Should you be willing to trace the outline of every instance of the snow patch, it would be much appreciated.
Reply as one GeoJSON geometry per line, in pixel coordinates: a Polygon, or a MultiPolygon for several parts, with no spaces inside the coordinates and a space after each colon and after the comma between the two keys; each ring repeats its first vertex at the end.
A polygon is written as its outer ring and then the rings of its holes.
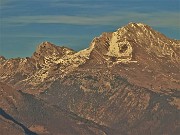
{"type": "Polygon", "coordinates": [[[146,26],[142,23],[137,23],[138,26],[142,27],[146,26]]]}
{"type": "Polygon", "coordinates": [[[120,35],[116,32],[114,32],[112,38],[110,42],[109,51],[107,54],[109,56],[117,57],[118,58],[126,56],[131,59],[132,53],[132,47],[129,42],[125,39],[124,41],[120,42],[119,39],[120,39],[118,35],[120,35]]]}

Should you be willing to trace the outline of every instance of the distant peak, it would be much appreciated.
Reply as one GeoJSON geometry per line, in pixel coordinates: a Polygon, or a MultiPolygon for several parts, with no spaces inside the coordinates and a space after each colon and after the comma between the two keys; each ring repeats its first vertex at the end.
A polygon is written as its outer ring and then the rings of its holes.
{"type": "Polygon", "coordinates": [[[5,60],[7,59],[3,56],[0,56],[0,60],[5,60]]]}
{"type": "Polygon", "coordinates": [[[43,42],[38,46],[38,48],[43,47],[51,47],[55,46],[51,43],[47,41],[43,42]]]}
{"type": "Polygon", "coordinates": [[[73,49],[63,46],[57,46],[50,42],[46,41],[44,42],[42,42],[42,43],[38,45],[37,50],[37,51],[40,50],[53,49],[57,48],[55,49],[60,48],[63,50],[63,49],[66,50],[70,50],[75,51],[73,49]]]}
{"type": "Polygon", "coordinates": [[[123,27],[122,27],[117,30],[126,29],[135,29],[133,30],[140,29],[151,29],[152,31],[152,28],[146,24],[142,23],[137,23],[131,22],[129,23],[123,27]]]}
{"type": "Polygon", "coordinates": [[[125,26],[138,27],[148,27],[146,26],[150,27],[146,24],[142,23],[140,23],[131,22],[129,23],[125,26]]]}
{"type": "Polygon", "coordinates": [[[145,26],[147,25],[143,23],[139,23],[131,22],[127,24],[130,25],[138,25],[145,26]]]}
{"type": "Polygon", "coordinates": [[[137,23],[131,22],[126,25],[118,29],[116,32],[120,34],[117,35],[122,35],[120,36],[126,35],[126,37],[127,37],[131,38],[127,35],[132,35],[131,36],[131,37],[133,36],[135,38],[140,39],[141,36],[141,38],[145,36],[146,36],[146,37],[151,35],[151,36],[155,38],[155,34],[156,35],[159,33],[151,27],[147,25],[142,23],[137,23]]]}
{"type": "Polygon", "coordinates": [[[53,44],[47,41],[44,42],[40,43],[37,47],[36,51],[37,53],[41,53],[48,50],[51,50],[57,47],[53,44]]]}

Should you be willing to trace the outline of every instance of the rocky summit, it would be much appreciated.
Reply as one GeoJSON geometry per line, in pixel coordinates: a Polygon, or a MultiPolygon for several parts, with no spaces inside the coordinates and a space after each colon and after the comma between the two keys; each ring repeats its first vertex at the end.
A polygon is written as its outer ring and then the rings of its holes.
{"type": "Polygon", "coordinates": [[[154,30],[147,25],[140,23],[130,23],[114,32],[106,32],[99,36],[94,38],[87,49],[77,52],[69,48],[57,46],[47,41],[40,44],[31,57],[7,59],[0,55],[0,135],[19,135],[23,134],[34,135],[36,134],[41,135],[180,135],[180,40],[173,40],[154,30]]]}

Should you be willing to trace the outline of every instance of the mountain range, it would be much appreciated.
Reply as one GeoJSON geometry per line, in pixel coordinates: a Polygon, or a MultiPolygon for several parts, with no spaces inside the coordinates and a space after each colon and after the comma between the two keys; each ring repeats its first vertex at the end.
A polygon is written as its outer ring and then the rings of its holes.
{"type": "Polygon", "coordinates": [[[0,55],[0,129],[1,135],[19,135],[24,134],[31,135],[35,134],[42,135],[146,135],[176,135],[180,134],[180,40],[171,39],[160,33],[154,30],[150,26],[140,23],[130,23],[114,32],[103,32],[100,36],[93,39],[88,48],[77,52],[72,49],[62,46],[57,46],[49,42],[42,42],[37,48],[31,57],[7,59],[0,55]]]}

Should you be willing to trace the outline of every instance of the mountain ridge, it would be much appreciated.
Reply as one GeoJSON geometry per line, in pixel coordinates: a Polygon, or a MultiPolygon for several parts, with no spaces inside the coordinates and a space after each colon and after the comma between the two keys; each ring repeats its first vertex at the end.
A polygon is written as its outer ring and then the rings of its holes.
{"type": "MultiPolygon", "coordinates": [[[[55,46],[55,45],[49,42],[43,42],[38,46],[36,50],[31,57],[10,59],[9,60],[2,57],[2,65],[0,68],[2,72],[0,77],[6,77],[1,75],[3,74],[10,73],[15,71],[14,75],[19,77],[19,73],[21,74],[19,78],[23,78],[23,80],[21,81],[30,79],[30,82],[35,76],[35,81],[40,83],[50,75],[48,72],[54,72],[54,70],[61,68],[58,72],[62,74],[62,77],[66,75],[69,72],[76,70],[78,67],[98,65],[103,65],[110,68],[119,64],[137,63],[136,65],[140,64],[146,67],[150,66],[147,61],[151,63],[158,66],[157,62],[160,63],[168,68],[177,70],[180,63],[180,58],[178,54],[180,49],[180,45],[179,41],[171,40],[167,38],[163,35],[155,31],[147,25],[140,23],[130,23],[123,27],[112,33],[104,33],[98,37],[94,38],[90,44],[89,48],[76,52],[74,50],[64,47],[55,46]],[[3,64],[6,68],[7,64],[13,66],[8,68],[10,69],[3,68],[3,64]],[[167,67],[168,62],[172,67],[167,67]],[[145,57],[146,61],[141,58],[145,57]]],[[[142,69],[150,71],[149,72],[155,68],[151,66],[151,69],[142,69]]],[[[17,79],[11,82],[17,81],[21,80],[17,79]]],[[[158,67],[159,71],[161,69],[158,67]]],[[[178,79],[174,79],[175,81],[178,79]]]]}
{"type": "MultiPolygon", "coordinates": [[[[26,116],[29,116],[28,110],[32,108],[36,110],[32,114],[32,119],[38,119],[41,127],[50,134],[60,132],[59,128],[50,124],[48,125],[44,123],[45,120],[39,116],[38,112],[40,111],[51,120],[50,114],[56,107],[65,110],[64,115],[56,113],[57,116],[63,116],[67,113],[67,121],[71,123],[71,117],[69,121],[69,111],[77,116],[76,122],[72,124],[76,127],[75,129],[80,135],[84,133],[95,135],[103,134],[117,135],[124,134],[131,135],[156,134],[160,135],[167,134],[178,134],[180,126],[178,127],[180,111],[180,100],[179,96],[180,92],[180,40],[173,40],[154,30],[150,27],[141,23],[130,23],[114,32],[104,32],[99,37],[95,37],[87,48],[78,52],[65,47],[60,47],[46,41],[41,43],[34,52],[31,57],[12,59],[6,59],[0,56],[0,82],[11,85],[13,90],[18,98],[11,99],[7,93],[2,89],[3,105],[15,106],[23,116],[20,120],[29,125],[28,121],[25,120],[26,116]],[[81,118],[87,120],[93,125],[93,122],[97,124],[105,126],[108,133],[104,133],[100,128],[95,129],[86,123],[81,128],[81,118]],[[26,108],[27,112],[18,107],[21,100],[25,101],[22,106],[26,108]],[[20,95],[16,91],[21,91],[20,95]],[[38,104],[33,106],[34,103],[38,104]]],[[[18,114],[12,111],[11,108],[7,108],[14,116],[19,118],[18,114]]],[[[34,126],[38,129],[38,122],[35,122],[34,126]]],[[[73,133],[68,134],[73,135],[73,133]]]]}

